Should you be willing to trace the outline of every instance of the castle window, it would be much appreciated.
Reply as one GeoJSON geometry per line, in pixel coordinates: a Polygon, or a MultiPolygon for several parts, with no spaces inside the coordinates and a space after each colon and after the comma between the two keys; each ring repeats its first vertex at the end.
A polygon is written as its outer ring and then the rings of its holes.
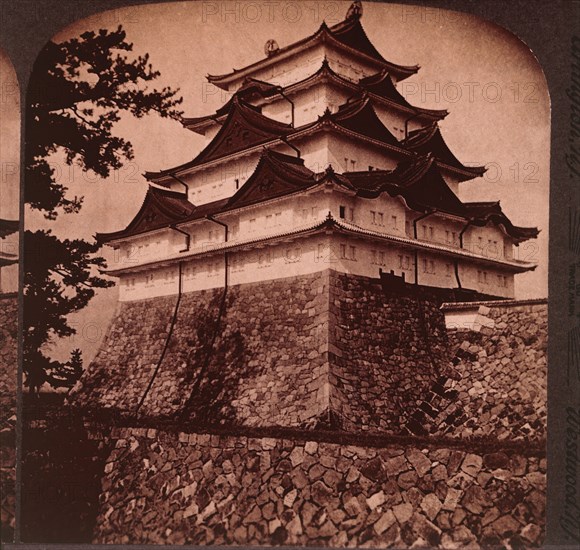
{"type": "Polygon", "coordinates": [[[258,262],[260,266],[263,266],[268,265],[272,263],[272,253],[270,248],[259,253],[259,255],[258,262]]]}
{"type": "Polygon", "coordinates": [[[348,259],[355,261],[356,259],[356,247],[354,246],[350,246],[349,249],[350,256],[348,259]]]}
{"type": "Polygon", "coordinates": [[[403,270],[410,270],[411,268],[411,260],[410,256],[401,254],[400,256],[399,254],[399,268],[403,270]]]}
{"type": "Polygon", "coordinates": [[[451,264],[447,263],[445,264],[446,270],[446,275],[447,277],[451,277],[452,273],[451,266],[451,264]]]}
{"type": "Polygon", "coordinates": [[[340,244],[340,258],[342,259],[346,259],[347,256],[346,255],[347,251],[346,246],[345,244],[340,244]]]}
{"type": "Polygon", "coordinates": [[[235,189],[238,190],[239,188],[239,180],[237,177],[235,180],[235,189]]]}
{"type": "Polygon", "coordinates": [[[346,214],[346,207],[342,205],[340,205],[339,208],[339,215],[341,219],[344,219],[346,214]]]}
{"type": "Polygon", "coordinates": [[[384,266],[385,264],[385,255],[384,251],[377,251],[373,250],[372,253],[372,263],[376,265],[384,266]]]}
{"type": "Polygon", "coordinates": [[[406,235],[410,235],[410,223],[409,221],[405,221],[405,231],[406,235]]]}
{"type": "Polygon", "coordinates": [[[391,216],[391,220],[392,226],[393,229],[397,229],[397,216],[391,216]]]}
{"type": "Polygon", "coordinates": [[[349,161],[351,162],[351,170],[354,171],[355,171],[356,165],[356,161],[354,160],[349,161]]]}
{"type": "MultiPolygon", "coordinates": [[[[300,247],[296,247],[298,248],[290,248],[286,250],[285,257],[285,262],[288,263],[294,263],[300,261],[301,255],[301,251],[300,247]]],[[[319,249],[318,247],[319,254],[320,256],[320,247],[323,246],[319,244],[319,249]]]]}
{"type": "Polygon", "coordinates": [[[432,260],[423,259],[423,272],[429,274],[435,274],[435,262],[432,260]]]}

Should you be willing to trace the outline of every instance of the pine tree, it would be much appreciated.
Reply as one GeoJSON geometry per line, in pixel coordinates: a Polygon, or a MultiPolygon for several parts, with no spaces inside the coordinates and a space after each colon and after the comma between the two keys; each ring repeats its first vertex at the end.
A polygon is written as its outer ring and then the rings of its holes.
{"type": "MultiPolygon", "coordinates": [[[[57,181],[55,172],[48,160],[52,154],[62,152],[68,165],[74,164],[105,178],[134,156],[132,144],[114,133],[116,123],[127,113],[139,118],[151,113],[167,118],[179,119],[182,114],[178,107],[183,100],[173,88],[149,89],[147,84],[161,75],[151,67],[148,54],[129,58],[134,46],[126,41],[126,34],[121,26],[114,31],[85,32],[79,37],[61,43],[49,42],[37,59],[30,81],[26,110],[25,183],[24,199],[30,209],[41,211],[48,220],[55,220],[60,213],[78,213],[82,207],[82,197],[70,196],[66,187],[57,181]]],[[[33,392],[45,382],[55,385],[54,370],[65,366],[46,357],[44,346],[55,338],[70,336],[75,332],[67,320],[68,315],[85,307],[98,289],[115,284],[99,276],[98,270],[106,267],[105,260],[97,255],[98,244],[80,239],[60,239],[49,230],[25,231],[24,240],[24,369],[26,382],[33,392]]]]}

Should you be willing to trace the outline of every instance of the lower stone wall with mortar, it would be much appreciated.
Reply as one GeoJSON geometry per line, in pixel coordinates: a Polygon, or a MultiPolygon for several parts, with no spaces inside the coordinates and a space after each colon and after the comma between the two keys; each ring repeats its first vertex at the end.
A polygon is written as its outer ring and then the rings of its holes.
{"type": "Polygon", "coordinates": [[[456,329],[448,331],[450,344],[450,354],[454,366],[450,376],[442,379],[439,392],[430,396],[430,408],[419,418],[426,430],[433,435],[454,434],[461,437],[493,436],[500,440],[545,440],[547,433],[547,350],[548,330],[546,301],[533,303],[515,301],[504,305],[495,304],[487,308],[486,317],[494,323],[477,331],[456,329]]]}
{"type": "Polygon", "coordinates": [[[251,437],[167,432],[142,428],[126,428],[113,430],[114,451],[106,458],[94,543],[287,545],[382,547],[522,547],[539,546],[543,540],[545,510],[546,462],[541,451],[525,445],[518,449],[489,444],[456,446],[416,440],[369,445],[363,441],[350,444],[326,442],[310,438],[251,437]]]}
{"type": "Polygon", "coordinates": [[[17,358],[18,350],[17,339],[18,317],[18,299],[16,294],[0,295],[0,495],[1,541],[12,541],[15,523],[15,487],[16,443],[16,407],[17,385],[17,358]]]}

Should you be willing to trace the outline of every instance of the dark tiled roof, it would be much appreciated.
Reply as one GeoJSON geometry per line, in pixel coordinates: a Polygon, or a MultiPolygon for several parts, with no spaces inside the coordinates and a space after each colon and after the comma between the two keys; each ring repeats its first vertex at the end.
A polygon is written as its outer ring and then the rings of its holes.
{"type": "Polygon", "coordinates": [[[176,167],[158,172],[146,172],[145,177],[151,180],[173,174],[178,171],[229,155],[257,145],[263,144],[289,134],[294,129],[290,125],[276,121],[261,114],[258,110],[241,99],[238,95],[234,95],[228,105],[229,112],[221,128],[209,144],[191,161],[176,167]]]}
{"type": "Polygon", "coordinates": [[[334,122],[343,127],[359,134],[368,136],[393,146],[398,147],[400,146],[399,142],[380,120],[376,114],[369,98],[367,94],[361,94],[359,97],[341,106],[338,111],[329,116],[334,122]]]}
{"type": "MultiPolygon", "coordinates": [[[[329,28],[324,21],[314,34],[278,50],[274,55],[276,57],[288,52],[293,49],[318,41],[325,41],[338,43],[375,60],[390,72],[399,81],[409,77],[419,70],[419,66],[404,66],[393,63],[383,58],[373,45],[367,36],[358,17],[351,17],[329,28]]],[[[221,75],[207,75],[208,81],[218,86],[224,86],[226,82],[236,75],[248,70],[257,68],[261,65],[268,63],[272,57],[270,56],[237,70],[221,75]]]]}
{"type": "Polygon", "coordinates": [[[194,205],[189,202],[185,194],[166,189],[149,186],[142,205],[135,217],[125,229],[109,233],[97,233],[96,238],[100,244],[114,240],[144,233],[172,225],[187,218],[194,210],[194,205]]]}
{"type": "Polygon", "coordinates": [[[270,151],[266,151],[262,156],[254,172],[241,188],[232,196],[227,206],[229,209],[247,206],[289,194],[302,189],[306,189],[318,183],[314,173],[305,167],[302,159],[270,151]]]}
{"type": "Polygon", "coordinates": [[[195,220],[280,197],[300,190],[309,188],[317,183],[316,175],[312,171],[305,167],[302,159],[265,149],[254,172],[250,177],[233,196],[197,206],[189,216],[181,221],[191,221],[195,220]]]}
{"type": "Polygon", "coordinates": [[[539,231],[536,227],[519,227],[514,225],[505,214],[502,209],[499,200],[495,202],[478,202],[464,203],[468,216],[473,219],[473,225],[484,225],[491,223],[504,226],[507,233],[517,239],[524,240],[538,237],[539,231]]]}
{"type": "Polygon", "coordinates": [[[359,191],[360,195],[370,198],[374,198],[386,191],[392,196],[401,195],[412,209],[425,212],[434,209],[460,216],[465,216],[463,205],[456,195],[451,191],[437,168],[434,155],[426,155],[416,159],[399,163],[396,169],[392,171],[348,172],[343,174],[359,191]]]}
{"type": "Polygon", "coordinates": [[[366,91],[412,110],[419,114],[421,114],[438,119],[444,119],[448,114],[448,110],[435,110],[416,107],[410,104],[399,92],[394,84],[388,71],[385,68],[383,71],[359,80],[359,85],[366,91]]]}
{"type": "Polygon", "coordinates": [[[472,178],[482,176],[486,171],[484,167],[468,167],[462,164],[453,154],[445,142],[442,136],[438,125],[435,121],[432,125],[410,132],[408,137],[401,142],[403,146],[421,155],[433,153],[437,160],[447,165],[464,173],[460,181],[465,181],[472,178]]]}
{"type": "Polygon", "coordinates": [[[391,196],[401,196],[412,209],[424,212],[435,210],[458,216],[470,220],[472,224],[482,226],[490,223],[503,226],[508,234],[516,240],[525,240],[536,237],[539,232],[537,228],[516,227],[502,211],[499,202],[464,203],[451,191],[443,178],[432,154],[427,154],[415,160],[402,162],[392,171],[351,172],[343,173],[342,177],[348,179],[352,186],[357,189],[360,196],[374,198],[387,191],[391,196]]]}

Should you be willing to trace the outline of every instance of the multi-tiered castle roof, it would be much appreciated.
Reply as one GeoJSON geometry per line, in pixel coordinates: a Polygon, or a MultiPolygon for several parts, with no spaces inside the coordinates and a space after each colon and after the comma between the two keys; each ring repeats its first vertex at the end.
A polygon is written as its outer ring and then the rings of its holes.
{"type": "Polygon", "coordinates": [[[397,83],[415,74],[420,67],[395,64],[385,59],[372,44],[361,25],[361,7],[356,1],[343,22],[330,27],[323,23],[313,35],[282,48],[269,40],[265,58],[224,75],[208,75],[209,82],[231,93],[230,99],[213,114],[182,119],[184,127],[206,137],[205,148],[188,163],[144,175],[151,182],[141,209],[125,229],[97,236],[100,242],[115,246],[127,260],[109,272],[122,278],[122,300],[183,290],[182,272],[185,268],[188,290],[281,277],[328,267],[319,258],[330,257],[336,270],[371,276],[387,270],[417,284],[450,288],[468,288],[486,296],[509,297],[513,295],[513,275],[536,267],[514,256],[514,246],[539,234],[536,228],[515,227],[496,202],[462,202],[458,196],[459,184],[483,175],[485,167],[463,165],[446,144],[438,123],[449,113],[413,106],[397,91],[397,83]],[[300,250],[300,261],[289,260],[289,250],[300,250]]]}

